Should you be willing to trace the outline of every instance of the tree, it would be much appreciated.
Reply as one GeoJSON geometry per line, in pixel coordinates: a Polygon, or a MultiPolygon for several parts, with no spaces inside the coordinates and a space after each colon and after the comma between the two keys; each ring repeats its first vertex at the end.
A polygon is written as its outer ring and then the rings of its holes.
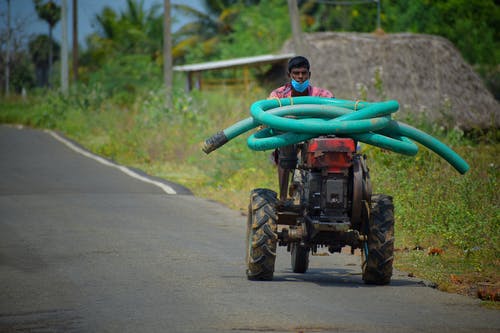
{"type": "Polygon", "coordinates": [[[159,4],[155,4],[148,11],[144,7],[144,1],[127,0],[127,6],[125,11],[118,14],[112,9],[108,7],[104,8],[101,14],[96,15],[96,20],[100,28],[100,36],[114,43],[115,49],[121,52],[143,53],[144,51],[153,55],[162,49],[162,31],[163,13],[159,12],[161,8],[159,4]]]}
{"type": "Polygon", "coordinates": [[[36,82],[38,86],[45,86],[49,85],[50,75],[50,60],[52,56],[51,50],[55,50],[55,57],[56,61],[59,54],[60,46],[52,39],[49,36],[41,34],[43,35],[38,35],[31,39],[28,44],[29,53],[30,53],[32,61],[35,66],[35,70],[36,82]]]}
{"type": "Polygon", "coordinates": [[[303,21],[308,31],[346,31],[369,32],[374,31],[377,26],[377,0],[353,0],[329,1],[321,2],[314,0],[300,0],[299,5],[303,21]]]}
{"type": "Polygon", "coordinates": [[[125,54],[147,54],[159,64],[162,62],[163,28],[163,14],[160,10],[161,6],[157,4],[153,5],[149,10],[145,10],[144,1],[127,0],[127,8],[122,12],[118,13],[110,7],[104,7],[102,11],[94,17],[97,28],[96,32],[87,37],[88,49],[82,56],[82,66],[98,67],[104,63],[109,56],[113,57],[125,54]]]}
{"type": "MultiPolygon", "coordinates": [[[[432,1],[426,0],[414,1],[392,0],[383,0],[381,3],[382,13],[381,17],[383,30],[390,32],[404,32],[425,33],[443,36],[455,44],[466,60],[473,64],[498,64],[500,55],[500,29],[494,29],[500,25],[500,6],[493,0],[448,0],[432,1]]],[[[309,31],[345,31],[368,32],[375,31],[377,11],[376,1],[360,3],[364,1],[339,1],[321,2],[314,0],[301,0],[299,5],[309,31]]]]}
{"type": "Polygon", "coordinates": [[[289,13],[286,1],[278,0],[268,0],[256,6],[249,6],[241,9],[241,14],[236,17],[232,25],[233,32],[226,36],[221,37],[221,43],[217,44],[220,51],[221,58],[225,59],[230,58],[251,56],[277,52],[282,48],[285,41],[291,37],[290,20],[288,14],[289,13]]]}
{"type": "MultiPolygon", "coordinates": [[[[42,3],[42,0],[34,0],[35,8],[39,17],[43,20],[47,22],[49,26],[49,40],[52,41],[52,32],[54,27],[61,18],[61,7],[56,4],[51,0],[46,3],[42,3]]],[[[49,48],[48,71],[48,84],[50,87],[50,78],[52,70],[53,58],[53,48],[52,50],[53,42],[48,43],[49,48]]]]}
{"type": "Polygon", "coordinates": [[[173,94],[172,91],[173,83],[172,54],[171,49],[172,45],[171,32],[171,9],[170,0],[164,0],[164,8],[163,31],[163,38],[164,42],[163,49],[163,73],[165,88],[165,104],[168,109],[171,109],[173,104],[172,101],[173,94]]]}
{"type": "Polygon", "coordinates": [[[205,0],[205,4],[206,12],[195,9],[187,5],[181,5],[177,4],[173,5],[174,10],[181,12],[184,16],[192,18],[193,20],[185,24],[175,33],[174,37],[173,58],[179,60],[189,58],[191,61],[217,57],[218,47],[219,42],[234,32],[234,23],[239,14],[248,8],[259,4],[260,0],[205,0]]]}
{"type": "MultiPolygon", "coordinates": [[[[34,69],[26,47],[28,40],[28,34],[26,28],[31,20],[30,16],[20,16],[12,17],[8,25],[8,11],[0,11],[0,68],[6,68],[8,40],[9,35],[8,32],[10,25],[10,44],[9,67],[9,85],[10,91],[21,92],[23,88],[31,88],[34,84],[34,69]]],[[[0,73],[0,82],[7,82],[6,73],[3,69],[0,73]]]]}

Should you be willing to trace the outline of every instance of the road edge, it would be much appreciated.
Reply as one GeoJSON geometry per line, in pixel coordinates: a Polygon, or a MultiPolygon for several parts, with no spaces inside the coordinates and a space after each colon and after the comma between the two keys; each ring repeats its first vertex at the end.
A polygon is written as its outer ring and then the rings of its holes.
{"type": "Polygon", "coordinates": [[[138,169],[134,169],[117,164],[112,161],[92,153],[79,145],[79,144],[67,138],[62,134],[52,130],[45,129],[43,131],[75,152],[81,155],[94,160],[95,161],[102,164],[119,170],[128,176],[143,182],[148,183],[157,187],[167,194],[172,195],[192,195],[192,192],[188,189],[180,185],[172,183],[158,177],[153,177],[138,169]]]}

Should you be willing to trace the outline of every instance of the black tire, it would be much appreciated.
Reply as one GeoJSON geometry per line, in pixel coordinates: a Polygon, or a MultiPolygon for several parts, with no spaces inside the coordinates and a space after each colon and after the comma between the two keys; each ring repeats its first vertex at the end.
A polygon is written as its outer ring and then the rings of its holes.
{"type": "Polygon", "coordinates": [[[294,273],[304,273],[307,271],[309,264],[309,248],[300,245],[296,243],[291,243],[291,263],[292,269],[294,273]]]}
{"type": "Polygon", "coordinates": [[[390,283],[393,269],[394,249],[394,207],[392,197],[382,194],[372,196],[372,205],[367,233],[367,242],[364,246],[363,251],[362,277],[365,283],[370,284],[384,285],[390,283]]]}
{"type": "Polygon", "coordinates": [[[277,196],[276,192],[266,189],[254,189],[251,193],[247,224],[246,251],[247,272],[246,273],[249,280],[272,280],[274,272],[277,242],[277,217],[275,209],[277,201],[277,196]]]}

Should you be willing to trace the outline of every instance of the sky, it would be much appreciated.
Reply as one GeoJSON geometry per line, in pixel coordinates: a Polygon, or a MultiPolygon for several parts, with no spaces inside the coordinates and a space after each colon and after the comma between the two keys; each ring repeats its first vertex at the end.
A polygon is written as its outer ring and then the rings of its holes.
{"type": "MultiPolygon", "coordinates": [[[[126,0],[78,0],[78,38],[80,46],[85,47],[85,37],[96,30],[93,23],[95,15],[100,12],[105,6],[109,6],[119,12],[126,8],[126,0]]],[[[48,34],[48,24],[40,19],[38,17],[35,10],[33,0],[10,0],[11,14],[11,28],[18,22],[23,22],[24,32],[28,34],[48,34]]],[[[0,31],[6,31],[7,22],[6,18],[7,10],[7,0],[0,0],[0,31]]],[[[203,0],[171,0],[171,4],[187,4],[194,8],[201,10],[203,9],[203,0]]],[[[70,46],[72,42],[72,0],[66,0],[68,8],[68,42],[70,46]]],[[[53,33],[54,39],[60,42],[62,35],[60,20],[55,27],[53,33]]],[[[163,5],[163,0],[143,0],[146,11],[154,4],[158,4],[163,5]]],[[[187,18],[177,17],[178,23],[171,28],[174,30],[183,23],[187,22],[187,18]]],[[[62,2],[61,0],[53,0],[60,6],[62,2]]],[[[176,14],[172,11],[172,15],[176,14]]]]}

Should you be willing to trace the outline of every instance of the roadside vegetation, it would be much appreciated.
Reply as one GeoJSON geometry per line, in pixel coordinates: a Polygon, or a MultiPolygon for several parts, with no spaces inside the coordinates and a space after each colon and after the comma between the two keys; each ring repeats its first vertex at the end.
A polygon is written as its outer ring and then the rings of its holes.
{"type": "MultiPolygon", "coordinates": [[[[217,201],[245,214],[250,190],[259,187],[277,189],[277,174],[268,152],[255,152],[246,147],[246,135],[240,136],[208,156],[200,150],[206,138],[249,115],[249,107],[253,102],[267,97],[270,87],[260,86],[237,90],[224,85],[215,90],[184,92],[182,78],[175,77],[173,108],[165,108],[161,77],[161,23],[153,10],[147,12],[136,2],[128,1],[129,9],[120,15],[107,8],[97,17],[98,31],[89,38],[89,48],[82,54],[79,82],[73,85],[66,96],[54,89],[40,88],[29,90],[28,96],[16,95],[0,99],[0,123],[17,124],[60,131],[93,152],[123,164],[186,186],[197,196],[217,201]]],[[[470,164],[470,171],[462,176],[437,155],[423,147],[415,157],[407,157],[366,145],[362,149],[367,156],[374,192],[393,195],[396,209],[396,267],[414,276],[431,281],[441,290],[475,296],[481,292],[486,300],[498,297],[500,281],[500,196],[498,181],[500,170],[500,132],[496,129],[465,133],[449,124],[430,124],[421,119],[400,119],[427,132],[451,147],[470,164]]],[[[289,34],[286,2],[266,1],[260,6],[244,6],[242,1],[214,1],[208,16],[183,6],[177,9],[192,13],[195,21],[181,28],[175,38],[174,55],[177,63],[204,61],[277,52],[289,34]],[[263,46],[257,51],[253,45],[263,46]]],[[[499,11],[493,1],[463,1],[453,0],[432,6],[422,2],[387,1],[382,21],[388,31],[409,31],[441,34],[455,42],[466,59],[482,72],[490,87],[498,93],[498,36],[487,19],[491,11],[499,11]],[[473,8],[478,18],[460,14],[473,8]],[[442,17],[452,20],[445,25],[439,23],[442,17]],[[414,20],[423,13],[426,20],[414,20]],[[467,42],[464,36],[473,40],[481,43],[467,42]],[[453,21],[452,16],[466,19],[453,21]]],[[[307,31],[338,30],[373,31],[374,25],[366,26],[367,19],[375,22],[376,8],[354,6],[348,10],[339,6],[334,11],[326,11],[323,5],[309,5],[305,0],[300,7],[307,31]]],[[[36,80],[25,73],[35,70],[24,55],[18,64],[24,69],[14,73],[16,91],[33,86],[36,80]]],[[[41,56],[33,61],[46,66],[48,60],[41,56]]]]}

